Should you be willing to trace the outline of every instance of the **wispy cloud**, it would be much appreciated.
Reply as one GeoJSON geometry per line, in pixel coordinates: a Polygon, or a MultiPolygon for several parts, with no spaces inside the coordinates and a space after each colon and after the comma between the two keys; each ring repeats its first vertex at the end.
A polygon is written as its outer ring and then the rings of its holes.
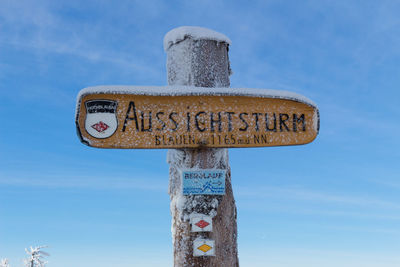
{"type": "Polygon", "coordinates": [[[321,128],[321,132],[335,137],[333,140],[339,139],[343,141],[350,140],[352,142],[361,140],[359,134],[363,133],[363,141],[366,138],[371,138],[380,141],[369,145],[382,145],[382,141],[388,141],[398,143],[398,133],[400,130],[400,124],[392,118],[396,115],[392,114],[389,116],[382,116],[382,113],[378,112],[374,109],[364,110],[361,111],[345,105],[345,103],[336,103],[328,102],[329,99],[320,98],[319,101],[321,119],[322,123],[321,128]],[[354,132],[355,130],[358,134],[349,135],[349,132],[354,132]],[[346,136],[346,138],[338,138],[338,136],[346,136]]]}
{"type": "Polygon", "coordinates": [[[21,178],[10,176],[0,176],[0,186],[27,187],[55,188],[64,189],[78,189],[101,190],[135,190],[148,191],[167,192],[168,181],[162,181],[166,180],[155,177],[151,178],[146,174],[146,179],[132,177],[132,178],[101,177],[94,177],[71,175],[70,177],[66,176],[55,176],[33,177],[25,177],[21,178]]]}
{"type": "Polygon", "coordinates": [[[145,64],[135,63],[139,60],[130,54],[116,51],[106,51],[103,49],[94,47],[89,44],[84,44],[82,42],[75,42],[72,40],[65,42],[60,40],[38,39],[44,37],[38,37],[27,42],[17,37],[16,39],[7,41],[7,44],[12,46],[33,49],[40,52],[64,54],[80,57],[87,60],[100,63],[109,63],[122,69],[126,69],[132,72],[148,73],[146,75],[156,76],[160,74],[154,67],[145,64]]]}
{"type": "Polygon", "coordinates": [[[266,198],[274,198],[294,200],[309,201],[317,203],[328,203],[361,207],[375,208],[392,209],[400,210],[400,203],[383,200],[379,198],[368,196],[353,196],[355,195],[350,196],[342,194],[336,194],[329,192],[318,191],[299,188],[281,187],[273,187],[258,187],[257,188],[241,187],[237,189],[238,194],[243,197],[266,198]]]}
{"type": "MultiPolygon", "coordinates": [[[[342,225],[324,225],[323,227],[327,229],[336,230],[340,231],[341,232],[345,231],[346,232],[353,232],[351,233],[357,232],[368,233],[377,234],[398,235],[400,235],[400,231],[398,228],[392,229],[394,228],[387,228],[367,227],[359,225],[355,227],[348,226],[342,225]]],[[[400,215],[398,218],[400,219],[400,215]]]]}
{"type": "Polygon", "coordinates": [[[384,186],[393,189],[397,190],[400,189],[400,182],[398,182],[399,179],[400,181],[400,178],[397,178],[396,181],[394,181],[386,179],[372,179],[368,180],[378,185],[384,186]]]}
{"type": "MultiPolygon", "coordinates": [[[[3,27],[2,36],[0,36],[0,46],[5,45],[13,47],[29,49],[37,54],[56,53],[79,57],[89,61],[111,64],[119,68],[146,74],[150,76],[160,75],[156,68],[149,65],[152,61],[142,56],[139,52],[141,47],[149,47],[150,44],[139,41],[135,42],[135,37],[130,36],[126,38],[125,43],[135,43],[135,47],[131,49],[121,48],[121,46],[110,45],[110,36],[104,36],[109,32],[117,33],[121,36],[120,29],[111,29],[107,23],[94,24],[90,21],[80,22],[68,19],[56,13],[57,10],[50,2],[42,1],[39,4],[28,1],[6,1],[0,9],[0,17],[3,22],[3,27]]],[[[162,54],[162,45],[160,42],[158,54],[162,54]]]]}
{"type": "Polygon", "coordinates": [[[299,247],[292,247],[286,246],[283,248],[278,245],[270,246],[268,242],[265,242],[256,248],[244,245],[241,246],[242,250],[241,257],[241,264],[245,266],[260,267],[268,266],[281,267],[293,266],[300,267],[338,267],[361,267],[395,267],[399,266],[400,260],[399,256],[393,251],[368,250],[368,252],[355,249],[347,249],[339,247],[335,249],[331,245],[323,244],[317,249],[310,249],[299,247]]]}

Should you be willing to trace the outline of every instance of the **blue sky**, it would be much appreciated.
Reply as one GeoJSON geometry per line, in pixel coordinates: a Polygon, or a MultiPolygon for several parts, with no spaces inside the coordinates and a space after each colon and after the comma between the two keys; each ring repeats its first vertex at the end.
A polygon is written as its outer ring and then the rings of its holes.
{"type": "Polygon", "coordinates": [[[162,43],[164,35],[173,28],[186,25],[207,27],[225,34],[232,40],[229,54],[233,71],[231,87],[282,89],[303,94],[318,104],[321,116],[320,134],[314,142],[305,146],[243,149],[229,149],[233,188],[238,210],[239,258],[242,266],[389,267],[400,266],[400,140],[400,92],[400,3],[396,1],[328,1],[155,1],[52,1],[0,0],[0,7],[0,179],[0,258],[9,257],[13,266],[21,266],[25,246],[48,245],[50,267],[172,266],[172,258],[166,150],[106,150],[90,148],[80,143],[75,131],[74,113],[76,97],[80,89],[88,86],[118,84],[123,85],[166,85],[166,57],[162,43]]]}

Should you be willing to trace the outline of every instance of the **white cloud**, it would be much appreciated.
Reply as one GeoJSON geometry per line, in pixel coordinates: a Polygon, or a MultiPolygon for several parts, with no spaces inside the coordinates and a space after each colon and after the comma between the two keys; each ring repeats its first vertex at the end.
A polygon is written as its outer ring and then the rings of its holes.
{"type": "MultiPolygon", "coordinates": [[[[152,76],[160,75],[154,66],[151,66],[151,59],[147,59],[139,54],[141,47],[147,47],[150,53],[152,48],[149,43],[145,43],[137,41],[134,48],[127,50],[107,45],[114,34],[119,36],[123,34],[122,29],[114,28],[106,23],[94,23],[89,20],[81,21],[77,21],[72,18],[67,19],[56,13],[56,9],[50,2],[44,1],[37,2],[25,1],[6,1],[0,9],[0,17],[3,21],[3,27],[2,36],[0,36],[0,46],[8,46],[19,48],[28,49],[37,54],[42,54],[54,53],[80,57],[89,61],[101,63],[110,63],[119,68],[137,72],[152,76]]],[[[135,42],[135,36],[127,36],[125,42],[130,43],[135,42]]],[[[160,42],[158,54],[163,54],[162,45],[160,42]]],[[[46,66],[46,61],[42,63],[46,66]]]]}
{"type": "Polygon", "coordinates": [[[336,194],[328,192],[309,190],[300,188],[280,187],[267,186],[254,188],[246,187],[237,187],[238,195],[242,197],[269,198],[276,198],[288,200],[294,200],[309,201],[317,203],[330,203],[340,205],[374,208],[393,209],[400,210],[400,204],[396,202],[388,201],[375,197],[368,196],[352,195],[336,194]]]}
{"type": "Polygon", "coordinates": [[[145,179],[137,177],[128,178],[108,177],[102,176],[104,177],[95,176],[97,177],[82,176],[73,175],[69,176],[54,176],[32,177],[25,177],[21,178],[0,176],[0,186],[36,187],[49,188],[57,188],[66,189],[70,188],[96,190],[134,190],[163,192],[167,192],[168,181],[162,182],[165,180],[158,177],[149,177],[149,175],[144,175],[145,179]]]}
{"type": "Polygon", "coordinates": [[[398,267],[400,263],[400,257],[394,253],[375,251],[370,251],[367,253],[363,253],[356,250],[349,251],[337,249],[338,250],[321,248],[319,249],[308,249],[284,247],[285,248],[267,247],[265,245],[261,245],[257,248],[249,248],[241,246],[241,266],[262,267],[268,266],[275,267],[286,267],[290,266],[301,267],[357,267],[398,267]]]}

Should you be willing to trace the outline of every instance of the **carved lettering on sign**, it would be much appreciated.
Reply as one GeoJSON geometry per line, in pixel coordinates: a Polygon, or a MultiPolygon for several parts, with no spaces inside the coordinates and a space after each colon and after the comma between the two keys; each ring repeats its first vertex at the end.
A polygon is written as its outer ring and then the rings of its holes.
{"type": "Polygon", "coordinates": [[[211,147],[257,147],[306,144],[314,140],[318,132],[319,117],[317,108],[304,102],[287,99],[240,96],[221,96],[205,95],[171,96],[138,95],[126,94],[93,94],[82,95],[80,99],[77,117],[77,127],[82,141],[91,146],[109,148],[192,148],[204,146],[211,147]],[[101,103],[95,107],[96,112],[94,116],[85,106],[94,106],[93,103],[101,103]],[[85,118],[92,118],[93,123],[85,126],[85,118]],[[103,131],[109,133],[113,134],[104,134],[103,131]]]}

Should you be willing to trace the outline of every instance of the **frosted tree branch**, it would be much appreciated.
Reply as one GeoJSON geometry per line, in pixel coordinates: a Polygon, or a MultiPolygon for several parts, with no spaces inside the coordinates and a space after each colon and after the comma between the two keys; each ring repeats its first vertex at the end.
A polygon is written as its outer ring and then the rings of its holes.
{"type": "Polygon", "coordinates": [[[25,249],[25,250],[28,255],[28,259],[27,257],[24,261],[25,266],[28,267],[45,267],[45,266],[48,262],[43,259],[45,255],[46,256],[50,256],[48,253],[40,250],[48,246],[41,246],[33,248],[32,245],[29,249],[25,249]]]}
{"type": "Polygon", "coordinates": [[[1,259],[0,262],[0,267],[10,267],[9,262],[7,258],[3,259],[1,259]]]}

